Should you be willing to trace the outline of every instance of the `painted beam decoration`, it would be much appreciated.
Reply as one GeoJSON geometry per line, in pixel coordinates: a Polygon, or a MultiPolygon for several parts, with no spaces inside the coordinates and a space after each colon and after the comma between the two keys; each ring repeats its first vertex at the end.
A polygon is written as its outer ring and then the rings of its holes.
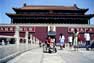
{"type": "MultiPolygon", "coordinates": [[[[14,26],[0,26],[0,32],[15,32],[16,27],[14,26]]],[[[26,32],[27,31],[31,32],[35,32],[35,27],[27,26],[20,26],[20,27],[19,31],[22,32],[26,32]]]]}
{"type": "Polygon", "coordinates": [[[68,32],[74,32],[74,29],[78,29],[76,30],[81,33],[87,32],[86,31],[87,29],[90,33],[94,33],[94,28],[89,27],[91,28],[88,27],[84,28],[79,27],[79,28],[70,27],[72,28],[68,28],[68,32]]]}

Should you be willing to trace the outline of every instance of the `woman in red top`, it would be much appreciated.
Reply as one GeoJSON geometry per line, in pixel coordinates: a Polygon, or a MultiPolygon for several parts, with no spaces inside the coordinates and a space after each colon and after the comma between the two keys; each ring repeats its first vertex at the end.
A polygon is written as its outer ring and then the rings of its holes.
{"type": "Polygon", "coordinates": [[[51,37],[48,37],[46,40],[47,47],[50,47],[51,39],[51,37]]]}

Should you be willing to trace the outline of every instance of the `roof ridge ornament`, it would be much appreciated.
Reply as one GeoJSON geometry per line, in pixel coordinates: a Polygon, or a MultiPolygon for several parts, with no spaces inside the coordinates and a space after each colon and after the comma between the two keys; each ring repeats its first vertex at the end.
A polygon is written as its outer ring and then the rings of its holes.
{"type": "Polygon", "coordinates": [[[27,6],[26,2],[25,4],[24,2],[24,7],[27,6]]]}
{"type": "Polygon", "coordinates": [[[78,9],[79,9],[77,5],[78,4],[74,4],[74,7],[78,9]]]}

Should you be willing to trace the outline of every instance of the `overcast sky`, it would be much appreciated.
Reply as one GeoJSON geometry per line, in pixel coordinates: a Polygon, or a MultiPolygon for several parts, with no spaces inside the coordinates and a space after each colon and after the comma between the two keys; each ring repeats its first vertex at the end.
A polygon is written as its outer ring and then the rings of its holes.
{"type": "MultiPolygon", "coordinates": [[[[74,4],[78,4],[76,5],[80,8],[89,8],[88,12],[85,13],[88,14],[94,14],[94,0],[0,0],[0,25],[2,23],[3,24],[7,24],[11,23],[11,19],[4,13],[15,13],[12,8],[14,7],[17,8],[15,7],[19,8],[22,7],[25,2],[27,5],[51,5],[64,6],[73,6],[74,4]]],[[[94,18],[92,18],[90,22],[92,24],[94,24],[94,18]]]]}

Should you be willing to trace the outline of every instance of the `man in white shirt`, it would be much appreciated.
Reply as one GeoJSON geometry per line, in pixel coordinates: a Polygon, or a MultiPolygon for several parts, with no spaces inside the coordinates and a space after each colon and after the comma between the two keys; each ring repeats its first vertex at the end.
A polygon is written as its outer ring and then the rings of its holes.
{"type": "Polygon", "coordinates": [[[90,34],[87,29],[86,32],[84,35],[84,37],[86,41],[86,50],[89,50],[88,46],[90,45],[90,34]]]}

